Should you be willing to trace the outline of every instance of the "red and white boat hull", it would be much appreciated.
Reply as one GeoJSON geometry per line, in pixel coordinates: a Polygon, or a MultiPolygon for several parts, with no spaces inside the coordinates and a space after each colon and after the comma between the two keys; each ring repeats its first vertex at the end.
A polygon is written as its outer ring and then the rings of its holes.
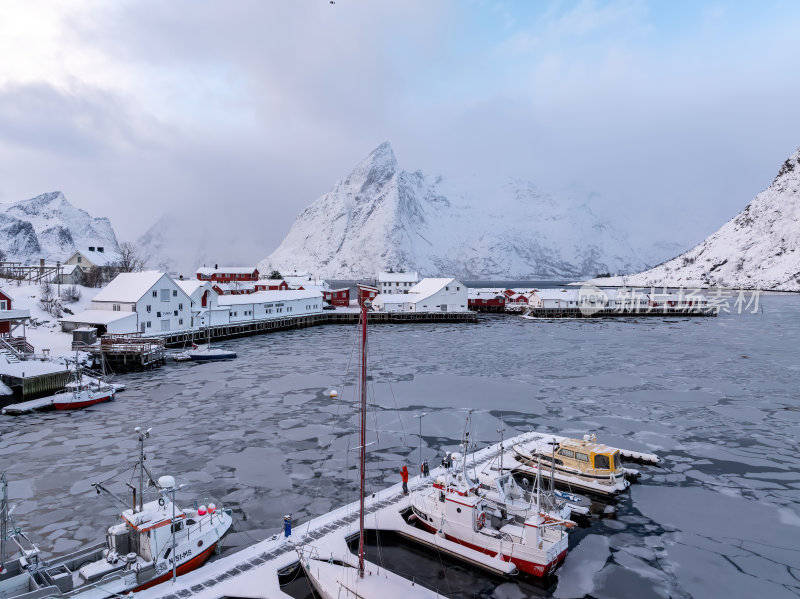
{"type": "Polygon", "coordinates": [[[112,400],[114,397],[114,388],[109,389],[95,390],[84,390],[73,393],[66,393],[63,398],[59,397],[53,401],[53,406],[58,410],[81,409],[96,404],[112,400]]]}

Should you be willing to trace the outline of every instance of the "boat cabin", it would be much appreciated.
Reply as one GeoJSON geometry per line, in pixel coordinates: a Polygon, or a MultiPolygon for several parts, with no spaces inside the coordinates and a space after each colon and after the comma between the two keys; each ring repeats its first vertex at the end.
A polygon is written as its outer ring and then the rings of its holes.
{"type": "MultiPolygon", "coordinates": [[[[582,473],[591,473],[601,476],[607,476],[611,474],[623,475],[620,452],[616,449],[595,442],[591,438],[583,440],[569,439],[563,440],[559,443],[555,452],[555,466],[563,466],[574,469],[582,473]]],[[[543,454],[543,458],[548,457],[543,454]]]]}

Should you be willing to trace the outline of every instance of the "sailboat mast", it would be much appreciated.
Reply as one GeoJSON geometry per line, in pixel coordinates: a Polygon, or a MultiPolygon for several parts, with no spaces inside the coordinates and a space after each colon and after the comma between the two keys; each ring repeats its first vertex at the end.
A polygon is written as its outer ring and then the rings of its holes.
{"type": "Polygon", "coordinates": [[[361,390],[360,431],[360,501],[359,524],[359,576],[363,578],[365,569],[364,562],[364,512],[365,480],[366,438],[367,380],[367,311],[371,304],[370,299],[364,299],[362,303],[361,320],[362,329],[361,342],[361,363],[360,384],[361,390]]]}

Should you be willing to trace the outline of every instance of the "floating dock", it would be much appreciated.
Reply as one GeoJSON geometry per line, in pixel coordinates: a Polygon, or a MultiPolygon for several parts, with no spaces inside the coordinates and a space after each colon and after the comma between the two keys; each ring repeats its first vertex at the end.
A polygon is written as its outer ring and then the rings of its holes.
{"type": "Polygon", "coordinates": [[[521,317],[531,320],[570,319],[626,318],[653,317],[717,317],[716,309],[708,307],[697,307],[689,309],[665,309],[661,307],[653,308],[621,309],[617,308],[601,309],[594,311],[584,311],[577,307],[570,308],[566,307],[542,307],[534,308],[530,307],[521,317]]]}
{"type": "MultiPolygon", "coordinates": [[[[190,597],[201,599],[217,599],[221,597],[267,597],[277,599],[292,599],[280,589],[279,574],[299,566],[300,552],[313,548],[323,560],[332,556],[336,560],[348,559],[344,552],[350,555],[347,541],[358,532],[358,500],[329,513],[295,526],[291,536],[287,538],[279,534],[202,567],[177,579],[176,584],[164,583],[135,595],[144,599],[186,599],[190,597]]],[[[454,556],[466,563],[494,574],[505,575],[514,573],[514,565],[426,532],[407,523],[401,515],[409,506],[409,498],[403,494],[400,483],[386,489],[367,496],[365,502],[365,529],[395,533],[415,542],[454,556]]],[[[467,464],[468,469],[483,468],[497,458],[499,443],[470,454],[467,464]]],[[[410,491],[429,487],[437,477],[444,474],[444,469],[440,466],[431,470],[429,478],[417,476],[409,481],[410,491]]],[[[510,448],[513,444],[530,440],[538,433],[531,432],[506,440],[503,444],[504,449],[510,448]]],[[[375,555],[367,555],[367,559],[375,559],[375,555]]]]}
{"type": "MultiPolygon", "coordinates": [[[[0,409],[0,414],[9,415],[19,415],[39,410],[46,410],[52,408],[54,402],[57,396],[51,395],[45,397],[18,403],[8,405],[0,409]]],[[[112,384],[116,393],[125,390],[125,384],[112,384]]]]}

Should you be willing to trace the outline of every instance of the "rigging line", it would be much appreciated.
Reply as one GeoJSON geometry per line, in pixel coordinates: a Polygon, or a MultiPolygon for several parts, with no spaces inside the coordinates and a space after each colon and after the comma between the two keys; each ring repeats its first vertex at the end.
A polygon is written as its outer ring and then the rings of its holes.
{"type": "MultiPolygon", "coordinates": [[[[395,413],[397,416],[401,430],[402,439],[404,444],[408,446],[407,438],[400,412],[391,382],[387,377],[387,383],[393,403],[395,413]]],[[[379,336],[374,336],[377,353],[380,354],[380,359],[382,360],[384,369],[389,373],[389,368],[386,359],[386,355],[381,344],[379,336]]]]}
{"type": "MultiPolygon", "coordinates": [[[[327,449],[331,447],[333,443],[336,427],[338,423],[341,409],[345,403],[344,399],[345,395],[345,384],[350,372],[354,353],[358,338],[358,325],[355,328],[356,333],[353,337],[353,341],[347,367],[342,380],[341,390],[341,394],[339,398],[335,400],[336,404],[336,410],[331,422],[331,429],[329,435],[329,439],[328,444],[322,448],[327,449]]],[[[323,476],[317,477],[316,488],[318,494],[321,487],[323,476]]]]}

